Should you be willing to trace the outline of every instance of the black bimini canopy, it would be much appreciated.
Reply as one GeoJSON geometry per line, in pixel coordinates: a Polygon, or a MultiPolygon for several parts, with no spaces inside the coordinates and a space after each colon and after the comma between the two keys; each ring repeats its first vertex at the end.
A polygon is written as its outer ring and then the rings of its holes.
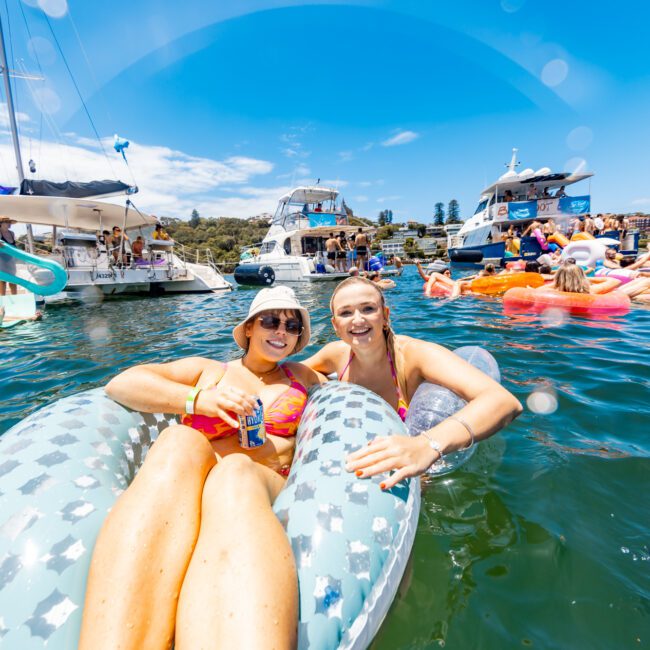
{"type": "Polygon", "coordinates": [[[120,181],[109,180],[85,182],[72,182],[68,181],[59,183],[43,180],[34,180],[26,179],[21,182],[20,195],[46,196],[70,198],[84,198],[106,196],[121,194],[132,194],[137,192],[137,187],[130,186],[120,181]]]}

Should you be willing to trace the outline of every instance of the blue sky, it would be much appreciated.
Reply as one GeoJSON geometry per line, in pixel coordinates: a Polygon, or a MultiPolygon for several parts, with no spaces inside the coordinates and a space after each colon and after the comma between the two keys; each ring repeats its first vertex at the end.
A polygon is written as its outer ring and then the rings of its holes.
{"type": "MultiPolygon", "coordinates": [[[[515,146],[523,167],[594,171],[591,188],[593,211],[650,211],[650,124],[650,57],[644,32],[650,11],[642,2],[613,5],[505,0],[446,3],[417,1],[320,2],[121,0],[104,3],[57,0],[8,0],[9,22],[3,6],[5,38],[16,68],[37,72],[40,63],[45,81],[15,80],[23,155],[36,160],[39,177],[76,180],[118,176],[141,186],[135,204],[157,214],[187,218],[194,206],[205,216],[248,216],[274,210],[278,197],[292,185],[316,182],[336,184],[355,213],[375,218],[380,209],[392,209],[397,219],[431,220],[434,203],[457,198],[464,218],[473,212],[480,190],[500,176],[515,146]],[[109,155],[103,156],[45,19],[45,11],[109,155]],[[110,147],[114,132],[129,139],[130,173],[110,147]]],[[[0,121],[0,183],[14,182],[4,111],[0,121]]]]}

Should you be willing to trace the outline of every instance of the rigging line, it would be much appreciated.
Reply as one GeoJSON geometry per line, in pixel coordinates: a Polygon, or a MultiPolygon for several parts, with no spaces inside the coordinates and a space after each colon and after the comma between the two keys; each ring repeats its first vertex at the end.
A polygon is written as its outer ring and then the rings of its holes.
{"type": "Polygon", "coordinates": [[[114,121],[108,107],[108,105],[103,94],[102,93],[86,50],[84,46],[74,20],[70,11],[68,11],[67,16],[71,24],[90,74],[94,84],[96,92],[100,99],[107,116],[109,125],[113,125],[114,121]]]}
{"type": "Polygon", "coordinates": [[[61,56],[80,100],[83,106],[86,115],[92,127],[94,133],[104,155],[114,176],[117,177],[111,161],[108,155],[87,107],[76,81],[73,75],[67,60],[53,29],[50,21],[47,15],[43,13],[44,17],[61,56]]]}
{"type": "MultiPolygon", "coordinates": [[[[44,117],[60,151],[59,161],[63,167],[64,173],[67,179],[70,180],[70,176],[65,161],[70,158],[65,152],[60,149],[64,146],[63,139],[63,135],[53,119],[45,110],[42,102],[34,88],[31,80],[27,76],[26,81],[34,102],[40,112],[41,118],[41,126],[44,117]]],[[[23,62],[19,60],[18,64],[22,72],[26,72],[23,62]]],[[[73,163],[73,169],[76,175],[76,170],[73,163]]]]}
{"type": "MultiPolygon", "coordinates": [[[[22,0],[18,0],[18,3],[29,40],[32,45],[33,54],[36,61],[40,76],[45,77],[38,53],[38,50],[34,44],[33,37],[26,16],[22,0]]],[[[38,157],[39,163],[41,158],[43,126],[43,113],[42,109],[39,113],[39,138],[38,157]]],[[[39,164],[37,176],[40,178],[40,164],[39,164]]]]}

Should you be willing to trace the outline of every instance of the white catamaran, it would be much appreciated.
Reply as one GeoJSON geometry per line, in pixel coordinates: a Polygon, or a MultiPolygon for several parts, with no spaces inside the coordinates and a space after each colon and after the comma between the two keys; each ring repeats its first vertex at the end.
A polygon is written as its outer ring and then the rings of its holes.
{"type": "Polygon", "coordinates": [[[25,179],[2,27],[0,20],[0,58],[19,183],[15,193],[0,195],[0,214],[27,226],[27,251],[35,256],[31,260],[17,265],[17,277],[37,284],[42,273],[37,258],[42,257],[58,263],[65,269],[68,279],[63,291],[48,297],[48,301],[73,298],[85,299],[89,294],[104,295],[220,292],[232,290],[232,285],[227,282],[215,264],[210,251],[190,251],[170,240],[160,240],[149,236],[158,220],[135,209],[129,198],[124,207],[98,200],[110,196],[135,194],[137,189],[119,181],[65,182],[25,179]],[[53,230],[48,247],[38,247],[34,241],[32,225],[49,226],[53,230]],[[108,245],[102,231],[111,231],[115,225],[128,237],[119,236],[119,247],[108,245]],[[142,250],[131,251],[130,245],[138,236],[142,236],[142,250]]]}

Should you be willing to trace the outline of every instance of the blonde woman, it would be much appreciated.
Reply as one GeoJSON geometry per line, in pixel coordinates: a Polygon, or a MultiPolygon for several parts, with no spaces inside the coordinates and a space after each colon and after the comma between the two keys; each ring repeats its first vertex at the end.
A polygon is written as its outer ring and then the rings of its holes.
{"type": "Polygon", "coordinates": [[[472,441],[485,439],[506,425],[522,411],[520,403],[506,389],[476,368],[442,346],[415,338],[394,334],[390,320],[390,313],[381,290],[373,283],[364,278],[347,278],[336,287],[330,302],[333,327],[340,340],[329,344],[303,363],[325,374],[336,373],[340,380],[353,382],[372,390],[388,402],[404,421],[414,392],[425,381],[448,388],[468,402],[458,413],[418,436],[410,437],[388,435],[373,441],[369,446],[350,455],[346,467],[362,478],[387,473],[381,489],[388,489],[405,478],[421,474],[444,454],[467,447],[472,441]]]}

